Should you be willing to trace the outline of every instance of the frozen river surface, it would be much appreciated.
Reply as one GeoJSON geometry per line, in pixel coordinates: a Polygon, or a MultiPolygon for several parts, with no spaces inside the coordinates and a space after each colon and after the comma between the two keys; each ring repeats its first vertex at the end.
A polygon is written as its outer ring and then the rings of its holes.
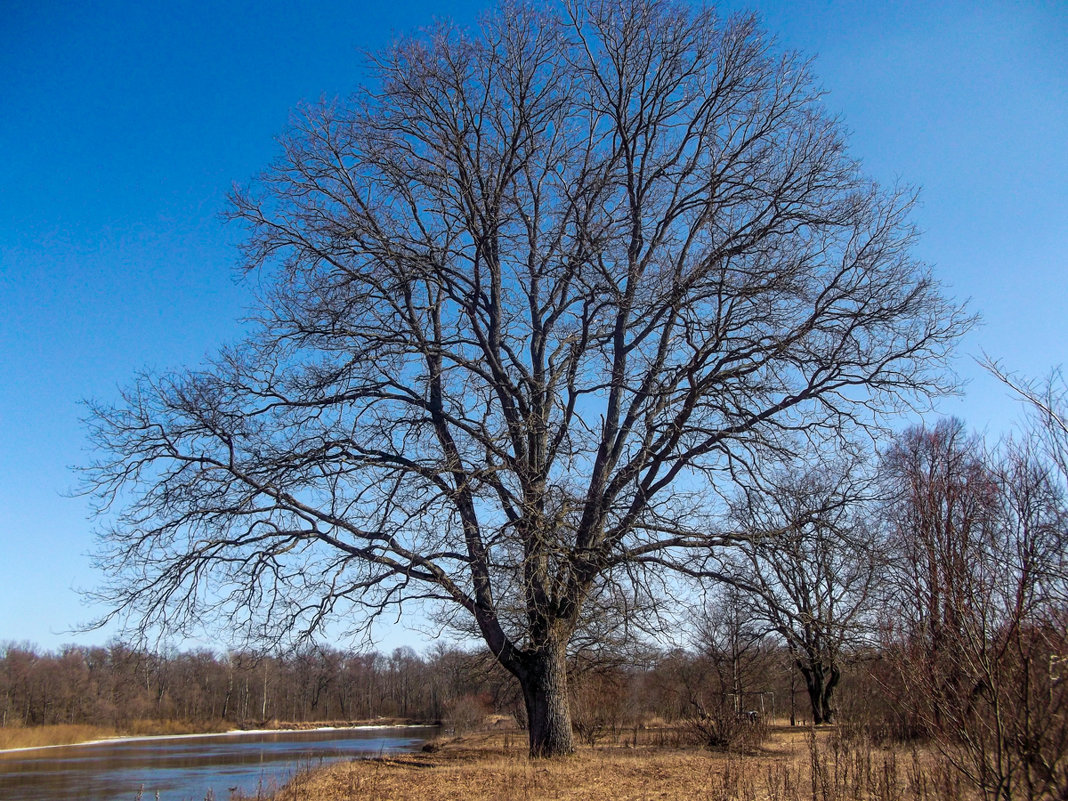
{"type": "Polygon", "coordinates": [[[369,728],[248,733],[206,736],[133,739],[20,751],[0,752],[0,800],[53,801],[95,800],[152,801],[157,797],[162,801],[227,801],[237,790],[250,798],[281,786],[299,770],[334,761],[416,749],[437,730],[430,727],[369,728]]]}

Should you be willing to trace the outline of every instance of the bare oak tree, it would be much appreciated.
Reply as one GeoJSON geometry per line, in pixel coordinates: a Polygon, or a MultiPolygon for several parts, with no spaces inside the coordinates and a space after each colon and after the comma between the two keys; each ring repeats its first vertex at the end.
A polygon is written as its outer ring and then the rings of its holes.
{"type": "Polygon", "coordinates": [[[716,539],[707,533],[717,494],[765,453],[874,422],[887,409],[944,389],[943,356],[968,322],[911,256],[910,193],[875,187],[847,154],[841,126],[824,112],[805,61],[777,53],[750,17],[727,20],[670,1],[624,0],[553,7],[506,6],[470,34],[446,26],[397,44],[376,61],[373,81],[346,102],[302,108],[277,162],[233,200],[233,217],[247,224],[246,263],[270,289],[251,337],[199,370],[142,377],[116,405],[92,405],[92,438],[101,450],[88,475],[105,511],[100,562],[111,578],[101,595],[138,625],[218,624],[267,636],[303,635],[338,617],[354,626],[402,601],[440,602],[472,620],[492,653],[523,687],[533,755],[552,756],[573,750],[564,655],[587,606],[607,592],[640,594],[642,581],[716,539]]]}
{"type": "Polygon", "coordinates": [[[733,516],[745,537],[734,549],[726,571],[737,586],[747,589],[750,614],[780,636],[804,682],[811,703],[812,721],[815,725],[833,722],[834,710],[832,699],[850,651],[870,640],[874,619],[871,614],[878,581],[884,565],[874,526],[870,523],[873,488],[872,472],[859,455],[851,455],[826,465],[791,466],[741,494],[734,504],[733,516]]]}

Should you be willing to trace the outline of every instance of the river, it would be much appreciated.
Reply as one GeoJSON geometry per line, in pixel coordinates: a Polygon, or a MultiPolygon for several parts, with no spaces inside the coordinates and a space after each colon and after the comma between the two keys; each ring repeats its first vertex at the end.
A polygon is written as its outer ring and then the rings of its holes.
{"type": "Polygon", "coordinates": [[[278,788],[301,769],[343,759],[416,749],[438,729],[430,727],[365,728],[268,732],[128,739],[28,750],[0,752],[0,799],[26,801],[155,801],[180,801],[227,800],[238,791],[249,797],[278,788]]]}

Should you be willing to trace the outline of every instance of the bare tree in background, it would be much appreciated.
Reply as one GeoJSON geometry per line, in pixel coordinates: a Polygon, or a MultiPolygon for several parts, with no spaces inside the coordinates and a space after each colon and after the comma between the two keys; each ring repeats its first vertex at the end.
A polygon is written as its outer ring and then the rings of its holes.
{"type": "Polygon", "coordinates": [[[731,713],[736,715],[753,708],[750,699],[758,696],[766,687],[762,684],[772,660],[768,655],[768,632],[759,619],[754,618],[741,588],[733,584],[723,584],[708,601],[705,609],[698,619],[695,646],[698,654],[710,667],[714,691],[723,696],[731,713]]]}
{"type": "Polygon", "coordinates": [[[709,536],[720,493],[769,454],[875,423],[885,411],[945,389],[944,355],[969,321],[911,256],[910,193],[876,188],[847,154],[841,126],[824,112],[805,61],[777,53],[750,17],[723,20],[680,3],[622,0],[552,7],[506,6],[469,35],[447,26],[397,44],[376,61],[373,81],[347,102],[302,108],[277,162],[234,200],[233,217],[247,225],[246,264],[269,289],[251,337],[198,370],[141,377],[117,405],[93,404],[90,427],[100,454],[87,473],[105,514],[99,561],[110,580],[100,596],[136,626],[216,625],[268,639],[312,634],[328,619],[346,620],[354,628],[404,600],[440,603],[473,621],[489,649],[524,689],[531,754],[548,757],[573,750],[564,656],[588,605],[609,592],[638,598],[664,570],[730,535],[709,536]]]}
{"type": "Polygon", "coordinates": [[[1009,444],[999,453],[988,453],[979,439],[966,434],[960,421],[949,420],[931,429],[909,429],[885,457],[886,480],[897,490],[888,520],[895,553],[895,586],[888,617],[886,652],[897,667],[898,701],[912,713],[946,756],[988,799],[1063,798],[1068,792],[1068,689],[1059,668],[1068,645],[1068,611],[1064,557],[1067,545],[1065,501],[1050,466],[1028,448],[1009,444]]]}
{"type": "Polygon", "coordinates": [[[809,694],[813,724],[831,723],[834,715],[833,694],[840,680],[845,656],[872,632],[872,603],[883,562],[870,519],[872,492],[871,470],[860,457],[848,457],[830,465],[792,466],[742,494],[734,505],[733,517],[746,536],[731,552],[731,560],[725,570],[736,584],[747,589],[750,613],[782,638],[809,694]]]}
{"type": "Polygon", "coordinates": [[[774,674],[778,655],[771,646],[764,622],[751,614],[751,606],[742,589],[735,584],[723,583],[716,587],[697,621],[695,642],[696,656],[681,689],[686,693],[690,713],[687,722],[704,746],[712,748],[743,749],[757,746],[767,734],[767,718],[773,711],[773,694],[769,686],[769,676],[774,674]]]}

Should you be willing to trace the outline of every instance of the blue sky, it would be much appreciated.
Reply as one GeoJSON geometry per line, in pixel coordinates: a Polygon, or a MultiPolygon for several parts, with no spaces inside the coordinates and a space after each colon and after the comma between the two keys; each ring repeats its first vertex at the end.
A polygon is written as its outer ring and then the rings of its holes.
{"type": "MultiPolygon", "coordinates": [[[[238,334],[251,289],[235,279],[237,231],[219,221],[232,182],[244,182],[271,161],[291,109],[301,100],[344,95],[362,80],[363,52],[383,47],[393,37],[444,15],[467,24],[489,3],[394,2],[385,4],[266,2],[247,3],[5,0],[0,15],[0,640],[30,641],[51,649],[65,642],[101,642],[108,633],[74,636],[66,630],[94,613],[81,606],[75,588],[97,581],[86,554],[93,545],[85,500],[65,496],[77,480],[69,467],[86,461],[80,399],[108,399],[139,370],[193,364],[238,334]]],[[[852,151],[876,179],[914,184],[923,190],[915,218],[924,233],[917,249],[956,298],[968,298],[985,323],[960,344],[959,372],[969,383],[962,397],[943,399],[937,409],[997,437],[1020,417],[1020,407],[971,361],[984,350],[1012,369],[1037,377],[1066,361],[1068,278],[1068,6],[1060,2],[767,2],[729,2],[723,10],[754,9],[783,45],[813,56],[831,108],[852,132],[852,151]]],[[[383,647],[422,641],[418,634],[387,626],[380,631],[383,647]]]]}

